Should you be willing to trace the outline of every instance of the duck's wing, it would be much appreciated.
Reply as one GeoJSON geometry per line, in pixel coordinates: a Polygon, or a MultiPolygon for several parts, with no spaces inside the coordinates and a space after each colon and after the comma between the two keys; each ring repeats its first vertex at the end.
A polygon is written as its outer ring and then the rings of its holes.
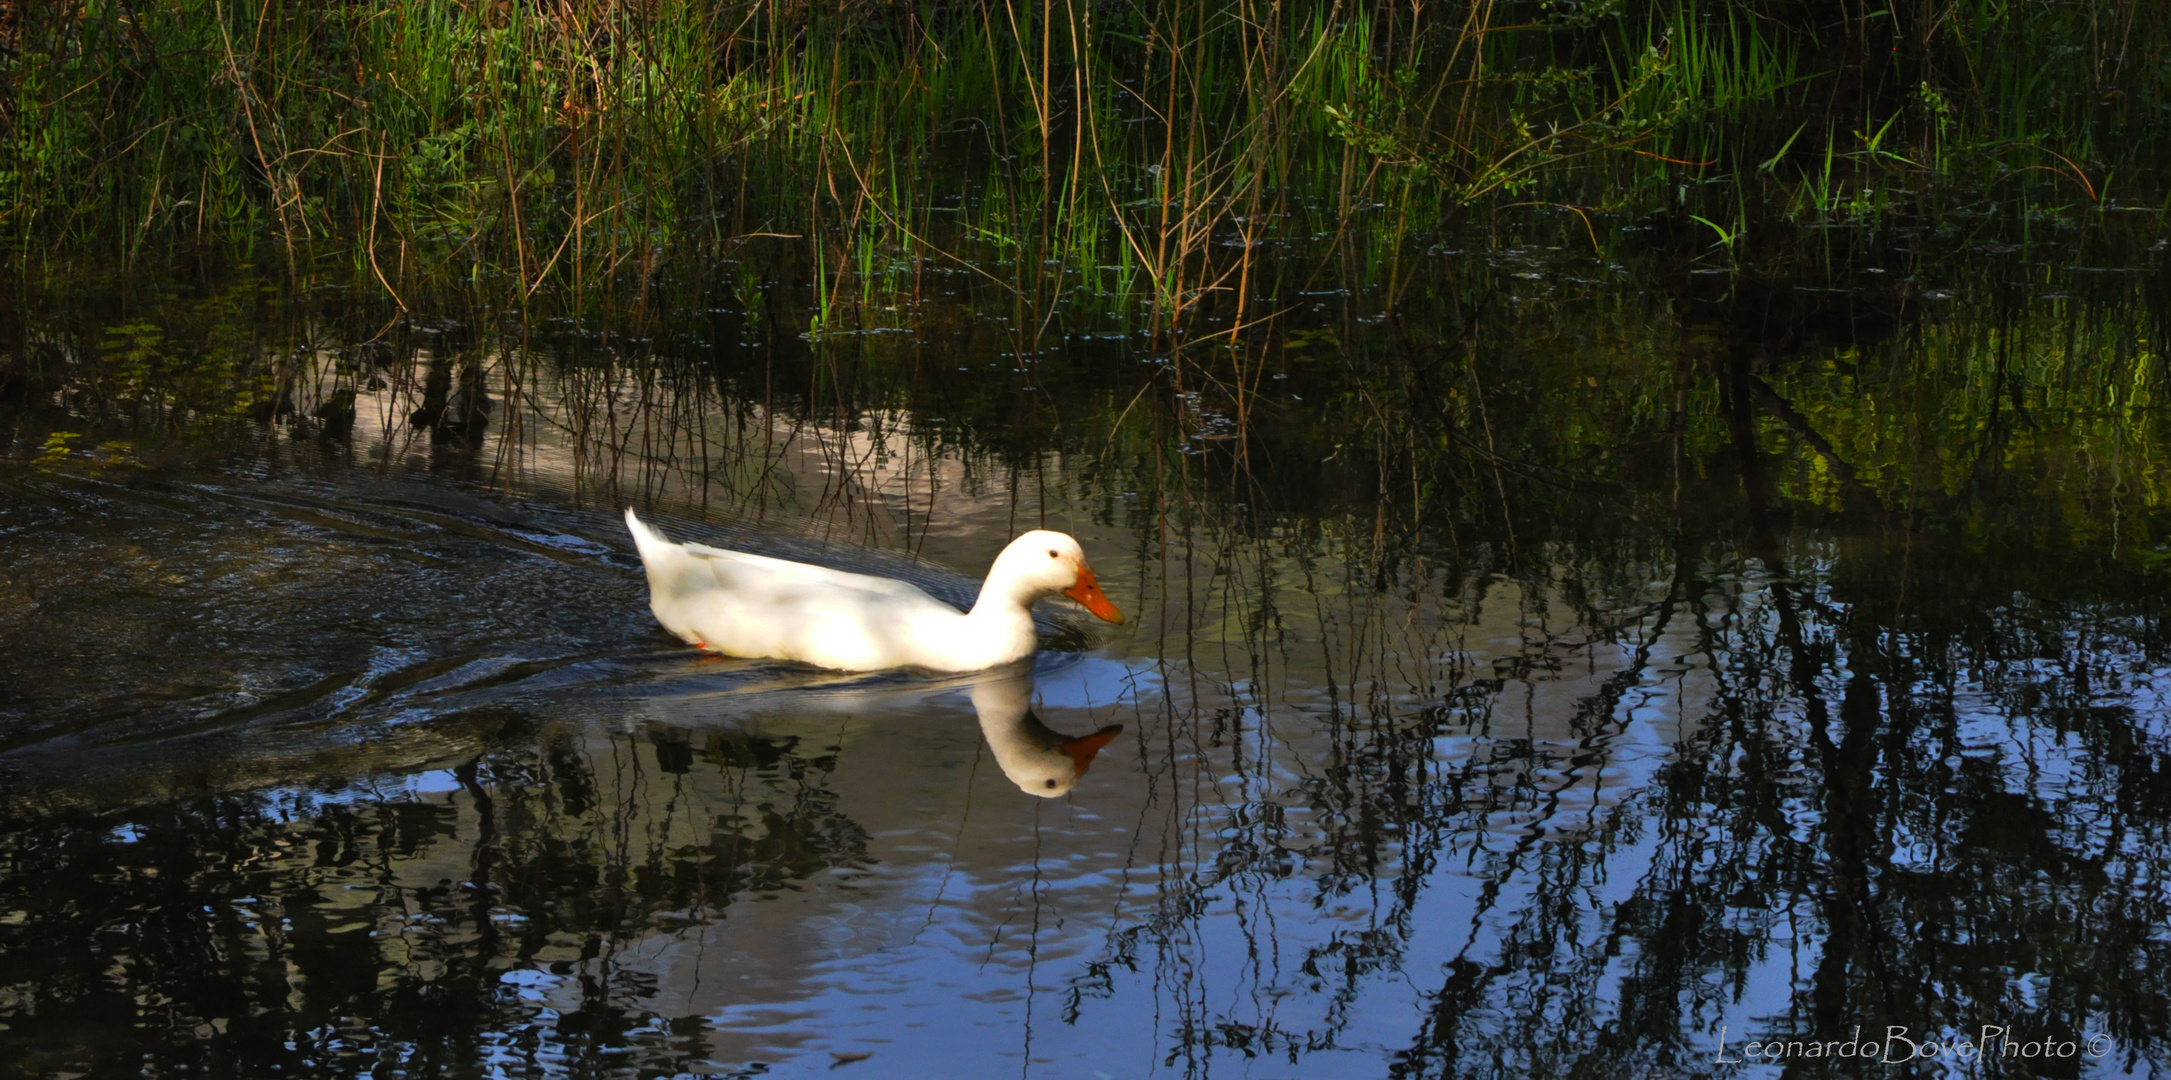
{"type": "Polygon", "coordinates": [[[903,604],[942,603],[919,587],[898,579],[841,571],[787,560],[689,543],[682,545],[684,551],[705,566],[719,588],[739,592],[761,592],[778,591],[849,594],[874,602],[886,601],[903,604]]]}
{"type": "Polygon", "coordinates": [[[961,624],[970,622],[963,613],[906,582],[717,549],[687,551],[684,560],[690,567],[668,601],[652,590],[652,606],[661,622],[687,640],[729,655],[778,657],[844,670],[869,670],[918,664],[941,666],[940,656],[929,652],[929,644],[957,640],[961,624]]]}
{"type": "Polygon", "coordinates": [[[662,602],[691,593],[717,589],[754,599],[778,592],[801,594],[821,592],[913,606],[933,604],[945,610],[957,610],[916,587],[901,580],[834,570],[803,563],[703,545],[670,541],[638,518],[629,507],[624,517],[650,577],[654,600],[662,602]]]}
{"type": "Polygon", "coordinates": [[[650,608],[664,628],[686,641],[729,655],[799,660],[830,668],[864,670],[918,664],[942,667],[942,657],[929,658],[928,643],[954,641],[966,615],[908,582],[701,545],[670,543],[628,513],[628,518],[650,580],[650,608]]]}

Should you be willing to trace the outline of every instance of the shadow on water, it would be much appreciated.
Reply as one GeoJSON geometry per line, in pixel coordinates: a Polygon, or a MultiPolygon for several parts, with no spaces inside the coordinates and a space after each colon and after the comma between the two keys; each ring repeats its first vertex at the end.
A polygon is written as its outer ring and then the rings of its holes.
{"type": "MultiPolygon", "coordinates": [[[[800,341],[792,317],[391,319],[328,291],[240,318],[231,284],[91,297],[28,293],[7,331],[23,364],[0,494],[0,818],[0,1056],[20,1074],[746,1074],[848,1067],[854,1075],[1021,1074],[1348,1076],[1706,1075],[1773,1039],[1800,1075],[1885,1071],[1837,1048],[1857,1030],[1980,1049],[1983,1075],[2152,1075],[2165,1055],[2171,751],[2163,612],[2171,485],[2163,435],[2160,268],[2146,248],[1974,251],[1931,265],[1705,270],[1656,237],[1647,261],[1591,286],[1578,256],[1507,248],[1450,268],[1392,310],[1332,297],[1222,359],[1085,336],[1026,365],[937,331],[800,341]],[[1035,669],[968,678],[852,677],[690,655],[656,631],[615,513],[628,502],[678,534],[909,578],[956,602],[1013,531],[1044,525],[1077,533],[1131,625],[1112,631],[1051,609],[1035,669]],[[2103,273],[2076,252],[2132,255],[2103,273]]],[[[692,294],[664,308],[713,314],[725,301],[692,294]]]]}

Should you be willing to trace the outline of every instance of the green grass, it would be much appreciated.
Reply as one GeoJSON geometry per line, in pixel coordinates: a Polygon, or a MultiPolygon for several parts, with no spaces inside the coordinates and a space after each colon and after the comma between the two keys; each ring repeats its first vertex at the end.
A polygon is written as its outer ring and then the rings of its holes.
{"type": "Polygon", "coordinates": [[[1879,11],[1837,21],[1780,0],[1453,4],[1412,8],[1149,0],[1114,7],[1061,0],[892,7],[599,1],[583,5],[363,0],[328,6],[280,0],[94,0],[22,7],[0,62],[0,237],[22,271],[212,254],[305,266],[344,259],[399,305],[429,282],[463,281],[507,302],[579,305],[641,295],[659,267],[688,258],[751,258],[815,299],[810,336],[901,324],[932,273],[962,273],[1024,357],[1041,353],[1052,332],[1116,326],[1173,344],[1257,331],[1305,288],[1408,290],[1428,245],[1471,225],[1618,254],[1621,226],[1654,219],[1693,231],[1734,266],[1766,256],[1766,238],[1829,228],[1872,230],[1986,204],[2023,233],[2041,214],[2070,219],[2120,201],[2160,208],[2171,21],[2154,5],[2101,2],[2017,5],[1969,0],[1933,4],[1927,37],[1879,11]]]}

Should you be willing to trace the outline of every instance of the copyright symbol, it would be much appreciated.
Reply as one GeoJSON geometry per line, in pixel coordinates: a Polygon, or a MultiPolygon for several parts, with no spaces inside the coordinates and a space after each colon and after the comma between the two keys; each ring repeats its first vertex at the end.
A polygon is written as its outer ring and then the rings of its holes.
{"type": "Polygon", "coordinates": [[[2088,1037],[2086,1041],[2086,1053],[2093,1058],[2100,1058],[2105,1056],[2113,1049],[2109,1036],[2099,1033],[2088,1037]]]}

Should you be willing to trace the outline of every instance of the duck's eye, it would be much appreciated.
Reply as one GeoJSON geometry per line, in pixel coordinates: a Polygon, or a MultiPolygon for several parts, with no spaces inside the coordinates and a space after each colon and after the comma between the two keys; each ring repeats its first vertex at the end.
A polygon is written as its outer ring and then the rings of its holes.
{"type": "Polygon", "coordinates": [[[1045,787],[1052,789],[1058,786],[1058,782],[1054,779],[1050,778],[1050,779],[1045,780],[1045,787]]]}
{"type": "Polygon", "coordinates": [[[1048,551],[1049,558],[1053,559],[1058,558],[1059,556],[1056,550],[1052,549],[1048,551]]]}

